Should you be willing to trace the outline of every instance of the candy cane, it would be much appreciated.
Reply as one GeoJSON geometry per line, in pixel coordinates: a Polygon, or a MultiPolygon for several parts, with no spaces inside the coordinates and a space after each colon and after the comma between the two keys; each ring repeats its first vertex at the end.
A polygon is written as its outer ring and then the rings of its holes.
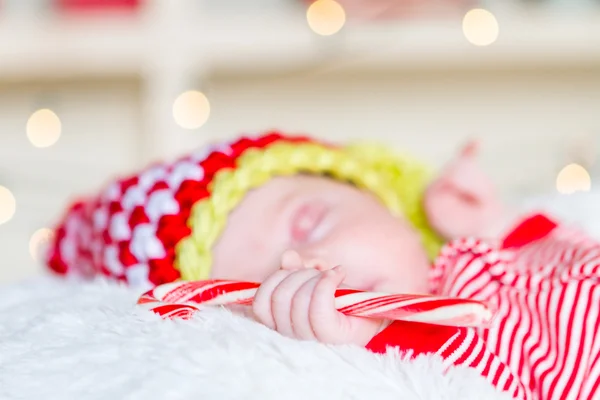
{"type": "MultiPolygon", "coordinates": [[[[335,293],[335,308],[345,315],[384,319],[409,321],[451,326],[474,327],[486,326],[492,321],[493,313],[485,303],[474,300],[426,295],[402,294],[386,294],[347,289],[338,289],[335,293]]],[[[161,285],[142,295],[138,301],[138,305],[159,315],[165,319],[188,319],[204,306],[250,305],[260,284],[256,283],[224,280],[207,280],[209,281],[178,282],[161,285]]]]}

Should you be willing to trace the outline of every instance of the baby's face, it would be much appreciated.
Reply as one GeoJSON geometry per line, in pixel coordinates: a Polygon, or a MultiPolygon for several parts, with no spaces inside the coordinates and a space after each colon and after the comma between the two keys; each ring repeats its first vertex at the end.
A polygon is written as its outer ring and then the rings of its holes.
{"type": "Polygon", "coordinates": [[[322,177],[301,175],[290,177],[279,177],[250,192],[228,218],[228,223],[214,249],[214,259],[211,279],[230,279],[260,282],[281,267],[281,255],[287,250],[296,250],[304,260],[321,259],[332,265],[343,265],[348,276],[343,283],[345,287],[364,290],[401,293],[427,291],[427,275],[429,263],[418,234],[406,221],[392,216],[385,207],[373,196],[350,185],[322,177]]]}

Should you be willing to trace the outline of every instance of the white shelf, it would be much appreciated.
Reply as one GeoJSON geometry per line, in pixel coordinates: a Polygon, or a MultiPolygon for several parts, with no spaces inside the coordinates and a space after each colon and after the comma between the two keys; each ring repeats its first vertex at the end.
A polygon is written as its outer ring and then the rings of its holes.
{"type": "Polygon", "coordinates": [[[96,76],[129,75],[138,73],[145,52],[144,45],[145,32],[142,18],[124,18],[107,20],[85,21],[52,19],[40,20],[5,19],[0,22],[0,79],[7,80],[36,79],[42,78],[47,79],[83,76],[96,76]]]}
{"type": "Polygon", "coordinates": [[[321,74],[333,71],[360,71],[371,74],[386,69],[397,71],[423,70],[444,71],[451,70],[586,68],[600,69],[600,12],[583,15],[521,10],[492,10],[499,20],[500,36],[490,47],[476,47],[463,37],[460,15],[453,20],[421,22],[398,22],[382,25],[348,23],[341,32],[330,37],[318,36],[309,29],[301,8],[272,8],[235,14],[230,11],[213,11],[192,0],[167,1],[153,0],[139,14],[119,17],[23,19],[6,16],[0,20],[0,81],[6,82],[81,78],[88,79],[120,77],[139,79],[142,84],[141,98],[145,140],[141,158],[146,160],[178,154],[187,146],[183,136],[171,134],[180,130],[174,123],[171,113],[172,102],[182,91],[203,86],[201,81],[211,74],[267,74],[303,71],[313,74],[321,74]]]}
{"type": "Polygon", "coordinates": [[[499,16],[500,36],[496,43],[487,47],[476,47],[467,42],[461,31],[460,21],[445,21],[414,23],[395,23],[387,26],[349,25],[338,34],[330,37],[321,37],[310,31],[302,14],[297,12],[275,11],[258,15],[215,15],[186,12],[185,7],[169,12],[162,6],[151,7],[140,15],[120,18],[109,17],[92,20],[55,18],[33,21],[5,18],[0,23],[0,80],[50,79],[70,77],[143,76],[148,68],[174,55],[185,69],[215,70],[230,73],[257,73],[311,68],[353,70],[401,69],[498,68],[562,67],[600,65],[600,13],[576,17],[546,13],[499,16]]]}
{"type": "Polygon", "coordinates": [[[319,67],[322,72],[328,69],[342,70],[419,69],[437,69],[460,68],[467,69],[496,68],[515,68],[589,66],[600,66],[600,13],[587,17],[583,23],[581,17],[573,18],[547,15],[531,16],[536,23],[531,23],[525,15],[508,17],[505,22],[500,18],[500,36],[492,46],[478,47],[471,44],[464,38],[459,21],[443,21],[423,23],[397,23],[386,26],[349,26],[333,37],[320,37],[310,32],[303,18],[278,19],[266,17],[256,21],[233,21],[230,28],[222,29],[220,40],[213,42],[210,54],[213,65],[217,70],[239,73],[280,70],[284,67],[319,67]],[[242,37],[236,35],[240,26],[247,26],[245,30],[253,33],[242,37]]]}
{"type": "Polygon", "coordinates": [[[149,8],[129,17],[21,19],[0,12],[0,87],[17,82],[2,98],[4,138],[0,142],[0,173],[17,198],[17,216],[0,230],[9,265],[20,265],[20,269],[0,269],[0,282],[35,273],[37,267],[31,262],[27,247],[32,231],[55,220],[71,195],[95,193],[109,176],[121,176],[150,161],[185,153],[200,142],[271,127],[330,135],[333,140],[373,133],[373,139],[402,145],[436,163],[449,158],[451,148],[471,134],[485,139],[487,165],[501,188],[523,195],[551,187],[556,171],[567,161],[574,134],[598,132],[597,112],[600,96],[600,14],[582,16],[493,10],[500,23],[500,39],[489,47],[476,47],[467,42],[462,33],[459,16],[452,22],[395,23],[385,26],[349,25],[336,35],[324,38],[310,31],[300,8],[251,11],[256,5],[245,4],[246,14],[230,15],[227,10],[201,7],[212,0],[148,0],[149,8]],[[285,73],[292,77],[310,75],[310,79],[288,79],[216,77],[205,89],[213,107],[208,125],[194,132],[176,126],[172,113],[173,99],[184,90],[203,89],[203,81],[212,74],[255,75],[285,73]],[[32,149],[24,137],[27,116],[48,91],[48,107],[55,108],[64,123],[63,139],[52,149],[32,149]],[[445,74],[450,69],[465,71],[493,69],[530,70],[535,73],[445,74]],[[63,86],[58,80],[127,78],[128,82],[92,82],[63,86]],[[378,71],[386,69],[399,72],[378,80],[378,71]],[[413,71],[431,70],[432,74],[404,74],[413,71]],[[340,71],[358,72],[347,76],[329,73],[340,71]]]}

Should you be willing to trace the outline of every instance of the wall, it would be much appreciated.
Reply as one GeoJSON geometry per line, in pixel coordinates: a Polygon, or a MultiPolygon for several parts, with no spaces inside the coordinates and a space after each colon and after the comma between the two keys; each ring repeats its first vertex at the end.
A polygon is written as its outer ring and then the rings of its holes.
{"type": "MultiPolygon", "coordinates": [[[[582,144],[597,147],[593,140],[600,135],[600,70],[537,71],[491,71],[411,73],[397,74],[390,72],[375,74],[319,74],[308,72],[284,76],[246,77],[219,77],[210,81],[207,90],[212,102],[211,120],[197,135],[212,137],[226,136],[232,133],[273,128],[311,133],[332,139],[369,138],[385,141],[424,157],[437,165],[446,161],[466,139],[473,137],[482,139],[483,164],[496,180],[505,194],[523,194],[552,190],[557,173],[567,163],[584,154],[576,147],[582,144]]],[[[189,143],[201,142],[205,137],[190,137],[189,143]]]]}
{"type": "Polygon", "coordinates": [[[16,198],[16,213],[10,221],[0,226],[0,250],[3,255],[0,261],[0,282],[13,281],[39,273],[43,268],[32,259],[29,247],[31,235],[38,229],[51,226],[59,217],[66,204],[78,196],[96,190],[109,176],[132,169],[139,164],[138,146],[140,140],[138,94],[137,84],[129,82],[64,82],[60,83],[34,83],[0,86],[0,108],[2,115],[0,122],[0,184],[9,188],[16,198]],[[28,118],[40,103],[52,106],[62,121],[62,134],[56,145],[48,148],[35,148],[28,142],[25,127],[28,118]]]}

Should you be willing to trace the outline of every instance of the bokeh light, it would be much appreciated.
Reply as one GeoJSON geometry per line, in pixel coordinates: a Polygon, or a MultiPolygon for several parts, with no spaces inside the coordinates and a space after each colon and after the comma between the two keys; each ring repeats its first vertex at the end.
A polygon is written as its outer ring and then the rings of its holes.
{"type": "Polygon", "coordinates": [[[41,109],[34,112],[29,118],[26,125],[26,130],[27,136],[32,145],[38,148],[43,148],[53,146],[59,139],[61,134],[62,126],[60,119],[51,109],[41,109]]]}
{"type": "Polygon", "coordinates": [[[499,35],[499,27],[497,19],[491,12],[484,9],[472,9],[465,14],[462,25],[464,35],[469,42],[477,46],[487,46],[495,42],[499,35]]]}
{"type": "Polygon", "coordinates": [[[46,228],[41,228],[34,232],[30,239],[29,244],[29,250],[30,254],[34,261],[38,262],[42,260],[42,256],[47,247],[52,240],[54,236],[53,230],[46,228]]]}
{"type": "Polygon", "coordinates": [[[327,36],[332,35],[341,30],[345,23],[346,19],[346,15],[342,6],[334,0],[317,0],[309,6],[306,15],[309,27],[316,33],[320,35],[327,36]]]}
{"type": "Polygon", "coordinates": [[[5,223],[12,219],[16,211],[16,200],[14,196],[10,190],[6,187],[0,186],[0,225],[5,223]]]}
{"type": "Polygon", "coordinates": [[[206,123],[210,115],[210,104],[206,96],[202,92],[190,90],[180,94],[176,99],[173,105],[173,116],[177,124],[184,129],[195,129],[199,128],[206,123]]]}
{"type": "Polygon", "coordinates": [[[558,192],[562,194],[571,194],[578,191],[589,191],[591,188],[591,179],[589,174],[583,166],[574,163],[566,166],[559,172],[556,181],[556,187],[558,192]]]}

